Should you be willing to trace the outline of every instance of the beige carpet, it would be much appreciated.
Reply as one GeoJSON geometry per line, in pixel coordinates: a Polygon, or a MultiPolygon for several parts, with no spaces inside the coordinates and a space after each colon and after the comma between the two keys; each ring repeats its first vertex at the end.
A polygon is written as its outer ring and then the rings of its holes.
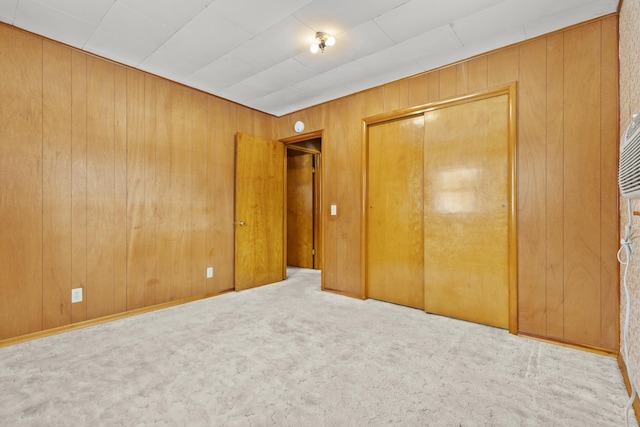
{"type": "Polygon", "coordinates": [[[319,291],[319,272],[290,268],[288,280],[272,285],[217,297],[0,349],[0,425],[5,426],[271,426],[623,426],[626,394],[615,359],[513,336],[502,330],[427,314],[421,311],[372,300],[362,301],[319,291]]]}

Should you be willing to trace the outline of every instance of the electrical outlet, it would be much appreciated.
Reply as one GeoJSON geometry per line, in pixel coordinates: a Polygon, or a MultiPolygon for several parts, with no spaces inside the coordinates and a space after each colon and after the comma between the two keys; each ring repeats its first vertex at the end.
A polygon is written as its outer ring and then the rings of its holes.
{"type": "Polygon", "coordinates": [[[83,298],[82,288],[75,288],[71,290],[71,302],[74,303],[80,302],[84,299],[83,298]]]}
{"type": "Polygon", "coordinates": [[[212,278],[213,276],[213,267],[208,267],[206,271],[206,277],[208,278],[212,278]]]}

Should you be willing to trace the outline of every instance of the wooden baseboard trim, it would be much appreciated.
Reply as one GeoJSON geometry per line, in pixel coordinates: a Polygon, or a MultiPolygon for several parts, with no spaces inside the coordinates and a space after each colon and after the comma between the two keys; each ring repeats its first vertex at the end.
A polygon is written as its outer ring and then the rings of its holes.
{"type": "Polygon", "coordinates": [[[617,357],[618,352],[613,350],[602,348],[595,346],[580,344],[569,341],[550,338],[531,333],[520,331],[519,330],[517,335],[522,336],[544,342],[546,342],[566,347],[580,350],[611,357],[617,357]]]}
{"type": "Polygon", "coordinates": [[[23,335],[16,337],[0,340],[0,348],[53,335],[62,333],[104,323],[137,315],[155,311],[204,299],[235,291],[232,289],[221,292],[186,298],[132,310],[76,323],[62,326],[45,330],[23,335]]]}
{"type": "MultiPolygon", "coordinates": [[[[618,364],[628,393],[631,397],[631,386],[625,361],[621,353],[619,353],[617,359],[618,364]]],[[[636,396],[633,403],[633,407],[636,419],[640,426],[640,400],[638,395],[636,392],[636,396]]]]}
{"type": "Polygon", "coordinates": [[[324,288],[326,289],[321,289],[326,292],[335,294],[352,298],[359,299],[366,299],[361,296],[361,295],[353,293],[342,291],[334,290],[324,288]]]}

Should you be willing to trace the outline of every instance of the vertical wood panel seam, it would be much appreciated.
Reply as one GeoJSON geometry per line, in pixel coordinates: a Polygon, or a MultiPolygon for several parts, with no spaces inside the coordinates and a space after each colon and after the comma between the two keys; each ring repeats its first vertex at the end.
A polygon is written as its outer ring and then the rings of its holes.
{"type": "Polygon", "coordinates": [[[44,329],[45,294],[44,286],[45,282],[44,277],[44,255],[45,251],[44,244],[44,181],[45,179],[44,170],[44,88],[45,73],[44,72],[44,40],[40,39],[39,41],[41,57],[40,55],[41,78],[40,99],[41,104],[40,117],[41,132],[40,137],[40,160],[41,184],[40,193],[41,213],[40,217],[41,229],[40,227],[41,235],[41,279],[41,297],[40,330],[44,329]]]}

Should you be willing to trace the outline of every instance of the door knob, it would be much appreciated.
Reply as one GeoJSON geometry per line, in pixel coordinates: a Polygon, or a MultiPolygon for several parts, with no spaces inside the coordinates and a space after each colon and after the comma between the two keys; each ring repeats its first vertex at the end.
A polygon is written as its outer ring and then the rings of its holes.
{"type": "Polygon", "coordinates": [[[236,225],[244,226],[245,224],[245,222],[243,221],[239,221],[241,222],[235,222],[236,225]]]}

